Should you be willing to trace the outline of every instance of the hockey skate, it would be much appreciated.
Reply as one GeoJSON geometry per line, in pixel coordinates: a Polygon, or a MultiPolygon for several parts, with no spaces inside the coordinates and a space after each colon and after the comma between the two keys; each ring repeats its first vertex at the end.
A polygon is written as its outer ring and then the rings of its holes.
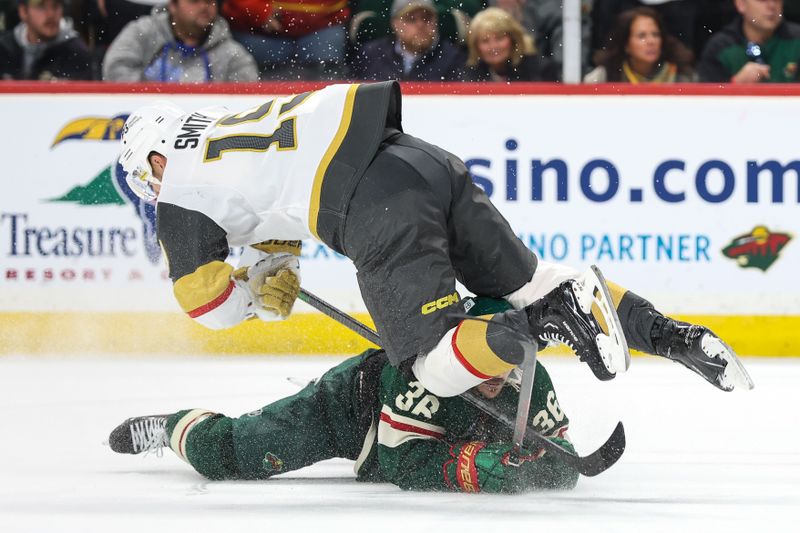
{"type": "Polygon", "coordinates": [[[651,337],[657,354],[684,365],[698,374],[715,386],[725,391],[730,391],[736,388],[753,389],[755,384],[731,347],[724,342],[706,327],[678,321],[665,317],[657,317],[653,327],[651,337]]]}
{"type": "Polygon", "coordinates": [[[561,343],[572,349],[582,362],[586,362],[599,380],[609,380],[628,369],[630,362],[630,354],[622,328],[603,276],[595,265],[577,279],[565,281],[542,298],[525,308],[532,333],[543,343],[561,343]]]}
{"type": "Polygon", "coordinates": [[[159,453],[163,447],[169,446],[166,429],[167,420],[169,415],[151,415],[127,419],[113,430],[109,437],[109,445],[114,452],[128,454],[136,454],[153,451],[159,453]]]}

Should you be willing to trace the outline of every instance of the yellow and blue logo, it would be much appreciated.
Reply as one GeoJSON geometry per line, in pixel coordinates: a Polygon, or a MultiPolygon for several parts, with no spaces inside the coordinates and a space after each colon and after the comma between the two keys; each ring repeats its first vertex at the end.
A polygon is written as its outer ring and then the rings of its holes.
{"type": "MultiPolygon", "coordinates": [[[[131,191],[125,180],[125,174],[118,160],[104,168],[86,184],[73,187],[62,196],[49,200],[53,202],[69,202],[84,206],[117,205],[131,204],[137,217],[141,220],[143,227],[144,248],[150,262],[157,265],[161,256],[156,236],[155,215],[155,207],[143,201],[131,191]]],[[[61,128],[51,144],[51,149],[68,141],[120,141],[124,125],[128,117],[128,113],[107,117],[85,117],[74,119],[61,128]]]]}
{"type": "Polygon", "coordinates": [[[121,114],[110,118],[106,117],[86,117],[72,120],[61,129],[56,136],[50,148],[52,148],[61,143],[70,140],[96,140],[103,141],[120,139],[123,127],[128,117],[128,114],[121,114]]]}

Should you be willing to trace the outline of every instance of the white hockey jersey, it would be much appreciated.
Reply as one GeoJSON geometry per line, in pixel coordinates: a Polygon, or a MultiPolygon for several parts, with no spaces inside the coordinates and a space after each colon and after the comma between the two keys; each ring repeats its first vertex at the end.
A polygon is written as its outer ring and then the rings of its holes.
{"type": "Polygon", "coordinates": [[[165,147],[166,167],[157,204],[157,229],[177,298],[184,311],[204,325],[215,329],[235,325],[249,315],[250,300],[245,290],[236,286],[231,279],[232,268],[224,262],[230,246],[244,246],[278,240],[265,248],[297,249],[294,242],[311,236],[336,248],[337,228],[356,183],[375,154],[389,117],[399,127],[399,90],[395,82],[365,85],[349,84],[330,86],[321,90],[269,100],[253,108],[234,113],[222,108],[207,108],[190,114],[183,120],[170,147],[165,147]]]}
{"type": "Polygon", "coordinates": [[[158,201],[205,213],[226,232],[230,246],[241,246],[269,239],[298,240],[315,236],[319,191],[324,172],[347,131],[357,85],[334,85],[323,90],[271,100],[255,108],[234,114],[224,109],[197,111],[185,120],[171,150],[166,154],[168,163],[158,201]],[[311,199],[316,196],[316,206],[311,199]]]}

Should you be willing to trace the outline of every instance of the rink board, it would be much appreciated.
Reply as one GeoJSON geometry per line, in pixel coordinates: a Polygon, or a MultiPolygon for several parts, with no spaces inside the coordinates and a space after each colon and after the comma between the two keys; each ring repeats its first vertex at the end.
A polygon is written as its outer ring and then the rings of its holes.
{"type": "MultiPolygon", "coordinates": [[[[355,354],[374,345],[330,319],[317,313],[296,313],[285,322],[273,323],[250,321],[225,331],[210,331],[180,314],[168,313],[0,313],[0,324],[3,332],[0,338],[0,355],[14,353],[43,354],[51,353],[76,354],[120,353],[175,354],[188,353],[205,355],[226,354],[355,354]]],[[[782,316],[716,316],[676,315],[681,319],[706,325],[725,339],[740,355],[797,357],[800,344],[800,317],[782,316]]],[[[547,348],[546,353],[564,355],[571,354],[564,348],[547,348]]],[[[371,325],[370,317],[365,313],[357,313],[357,318],[371,325]]]]}
{"type": "MultiPolygon", "coordinates": [[[[792,355],[799,353],[800,291],[794,290],[800,257],[797,245],[800,167],[791,117],[800,114],[800,90],[732,89],[688,86],[656,91],[606,88],[593,95],[587,87],[521,86],[523,94],[468,85],[434,86],[406,86],[403,107],[405,130],[447,148],[465,161],[475,180],[490,196],[523,241],[543,259],[582,268],[595,263],[613,280],[646,297],[667,313],[688,316],[713,328],[743,354],[792,355]]],[[[106,352],[347,353],[362,342],[323,317],[302,314],[284,324],[247,324],[226,332],[206,332],[179,314],[155,239],[153,210],[131,197],[116,161],[119,132],[126,116],[139,105],[167,97],[186,109],[223,104],[235,109],[258,104],[270,96],[314,89],[313,85],[219,86],[218,91],[138,85],[136,95],[126,86],[80,84],[42,94],[41,86],[13,85],[0,86],[0,105],[9,125],[0,134],[3,146],[15,146],[4,173],[15,180],[0,200],[0,353],[80,350],[106,352]],[[142,330],[160,327],[158,342],[142,340],[142,330]]],[[[350,262],[310,239],[305,242],[302,265],[303,285],[348,312],[365,313],[350,262]]],[[[231,262],[236,263],[239,251],[232,249],[231,262]]]]}

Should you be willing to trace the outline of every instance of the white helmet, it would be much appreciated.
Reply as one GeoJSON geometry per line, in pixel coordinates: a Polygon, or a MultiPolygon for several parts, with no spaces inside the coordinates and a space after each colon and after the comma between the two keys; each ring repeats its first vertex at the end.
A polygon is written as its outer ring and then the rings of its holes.
{"type": "Polygon", "coordinates": [[[172,143],[178,127],[185,112],[179,108],[167,102],[161,102],[140,108],[130,115],[125,124],[122,131],[122,153],[119,160],[126,174],[126,181],[135,194],[146,201],[152,201],[156,199],[157,195],[151,184],[159,182],[152,174],[152,168],[148,161],[149,154],[154,151],[163,155],[172,143]]]}

